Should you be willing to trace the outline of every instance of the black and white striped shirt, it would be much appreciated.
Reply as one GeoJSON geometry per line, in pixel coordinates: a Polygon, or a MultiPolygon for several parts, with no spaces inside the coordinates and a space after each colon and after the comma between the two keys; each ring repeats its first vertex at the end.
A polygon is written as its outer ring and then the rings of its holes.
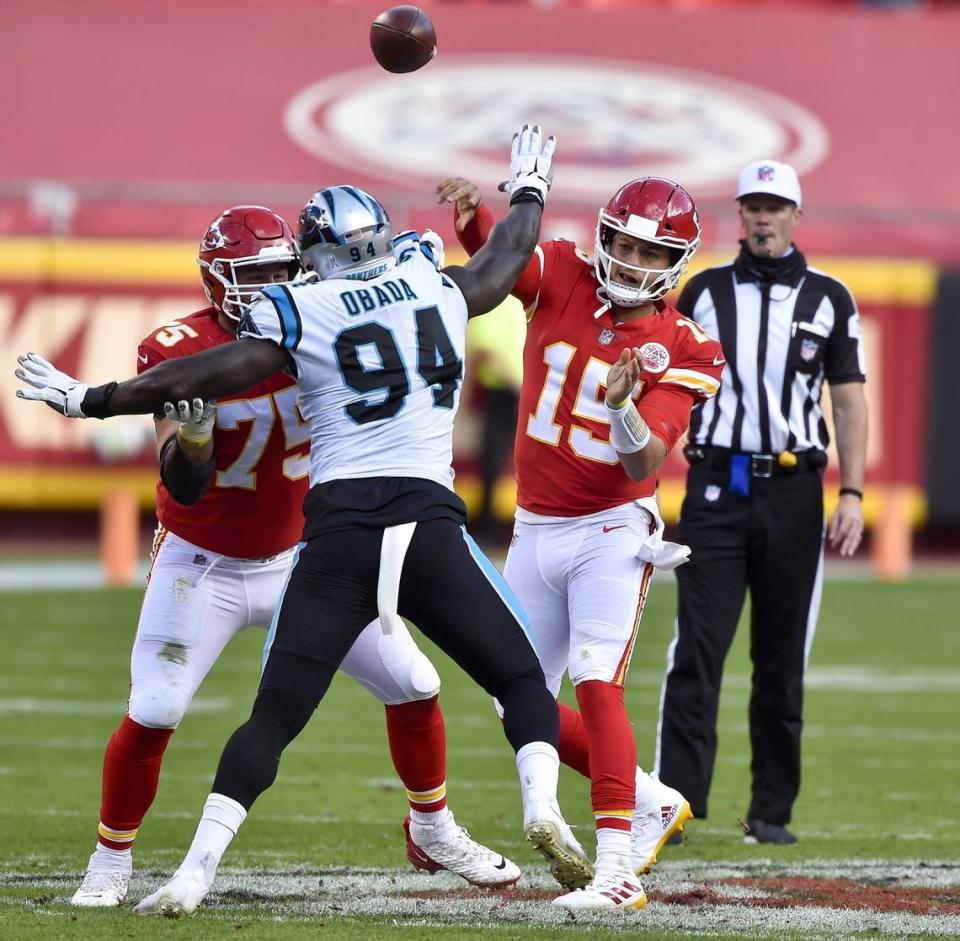
{"type": "Polygon", "coordinates": [[[754,453],[771,454],[786,450],[826,449],[830,440],[819,402],[824,380],[833,384],[865,381],[859,314],[849,290],[839,281],[808,265],[797,251],[782,274],[773,274],[774,281],[757,272],[744,248],[735,262],[702,271],[687,282],[676,305],[679,311],[699,323],[707,333],[720,340],[727,361],[719,394],[693,409],[690,437],[692,442],[754,453]]]}

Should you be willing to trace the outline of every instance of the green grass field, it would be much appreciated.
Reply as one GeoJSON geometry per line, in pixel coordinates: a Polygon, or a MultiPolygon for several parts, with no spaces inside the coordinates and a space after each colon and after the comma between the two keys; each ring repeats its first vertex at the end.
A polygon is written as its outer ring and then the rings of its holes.
{"type": "MultiPolygon", "coordinates": [[[[746,723],[749,671],[744,625],[728,662],[720,718],[721,745],[709,819],[689,825],[687,845],[667,848],[646,884],[652,902],[644,912],[577,920],[550,910],[547,872],[523,842],[513,758],[487,697],[438,653],[448,731],[450,805],[475,837],[512,857],[526,872],[518,890],[497,895],[465,890],[453,876],[409,875],[400,828],[406,805],[388,759],[381,707],[349,680],[339,677],[306,732],[286,751],[277,784],[260,799],[225,859],[222,875],[205,907],[191,920],[158,922],[134,917],[129,910],[79,911],[66,905],[94,845],[102,750],[125,705],[128,657],[141,596],[134,591],[0,593],[0,848],[0,938],[123,937],[385,937],[611,937],[625,932],[653,937],[856,938],[960,935],[960,730],[957,722],[960,687],[960,582],[915,582],[902,586],[828,582],[808,679],[803,787],[792,826],[801,841],[794,847],[744,847],[736,821],[746,812],[749,756],[746,723]]],[[[131,899],[138,900],[172,872],[188,845],[223,743],[249,711],[257,683],[262,632],[250,629],[237,638],[211,674],[167,752],[158,798],[140,833],[131,899]]],[[[661,676],[672,625],[675,586],[654,582],[627,689],[642,763],[651,762],[661,676]]],[[[567,817],[593,846],[587,783],[567,770],[561,776],[561,800],[567,817]]]]}

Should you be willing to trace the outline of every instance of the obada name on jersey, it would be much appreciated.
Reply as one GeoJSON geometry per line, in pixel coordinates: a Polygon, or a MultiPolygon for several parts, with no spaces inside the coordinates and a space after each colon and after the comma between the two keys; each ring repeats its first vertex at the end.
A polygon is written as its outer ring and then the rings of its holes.
{"type": "Polygon", "coordinates": [[[406,300],[418,300],[419,298],[403,278],[395,280],[388,280],[379,285],[342,292],[339,296],[348,314],[355,316],[362,312],[370,312],[376,309],[406,300]]]}

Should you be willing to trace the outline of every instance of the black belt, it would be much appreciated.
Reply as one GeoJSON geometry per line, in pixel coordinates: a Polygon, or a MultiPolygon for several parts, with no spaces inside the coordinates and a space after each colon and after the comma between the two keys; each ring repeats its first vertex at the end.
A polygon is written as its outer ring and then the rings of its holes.
{"type": "Polygon", "coordinates": [[[802,451],[784,451],[777,454],[760,454],[734,451],[728,448],[691,444],[684,447],[684,455],[690,464],[701,464],[708,468],[723,471],[729,471],[731,456],[744,454],[750,458],[750,476],[758,478],[792,475],[800,471],[821,470],[827,465],[827,454],[818,448],[802,451]]]}

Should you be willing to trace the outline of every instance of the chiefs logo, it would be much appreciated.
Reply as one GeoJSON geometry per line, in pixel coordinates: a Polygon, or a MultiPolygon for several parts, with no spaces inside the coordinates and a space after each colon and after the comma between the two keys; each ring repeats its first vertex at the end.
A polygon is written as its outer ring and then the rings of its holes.
{"type": "Polygon", "coordinates": [[[648,342],[639,349],[638,355],[643,365],[644,370],[650,373],[658,374],[663,372],[669,364],[670,360],[670,356],[666,347],[659,343],[655,342],[648,342]]]}
{"type": "Polygon", "coordinates": [[[205,234],[202,244],[202,250],[208,251],[224,247],[227,243],[226,238],[220,229],[219,223],[219,219],[212,223],[205,234]]]}

